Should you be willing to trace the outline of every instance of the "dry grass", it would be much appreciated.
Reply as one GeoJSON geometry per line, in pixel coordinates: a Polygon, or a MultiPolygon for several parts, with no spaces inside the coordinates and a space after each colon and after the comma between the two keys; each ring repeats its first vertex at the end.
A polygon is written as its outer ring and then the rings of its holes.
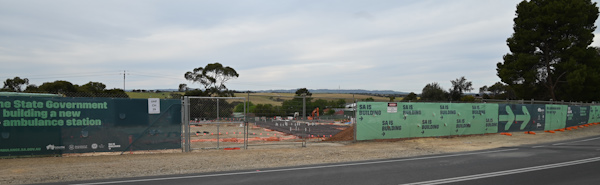
{"type": "Polygon", "coordinates": [[[170,93],[183,94],[183,92],[157,92],[159,93],[151,92],[126,92],[126,93],[130,98],[135,99],[142,99],[153,98],[168,99],[172,98],[170,93]]]}
{"type": "MultiPolygon", "coordinates": [[[[291,100],[295,94],[293,93],[251,93],[249,100],[254,104],[270,104],[276,106],[281,106],[283,101],[287,100],[291,100]]],[[[385,102],[389,101],[389,97],[380,97],[371,95],[353,94],[324,94],[318,93],[320,94],[312,94],[311,98],[316,99],[332,100],[343,99],[348,103],[356,101],[361,101],[368,98],[372,98],[378,102],[385,102]]],[[[238,97],[244,97],[248,98],[248,94],[244,93],[236,93],[235,96],[238,97]]],[[[394,101],[400,101],[402,98],[397,97],[394,101]]]]}

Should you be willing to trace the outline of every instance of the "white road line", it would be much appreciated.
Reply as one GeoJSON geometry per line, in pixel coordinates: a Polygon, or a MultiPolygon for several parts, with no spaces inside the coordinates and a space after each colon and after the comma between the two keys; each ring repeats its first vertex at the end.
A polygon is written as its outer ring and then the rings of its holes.
{"type": "Polygon", "coordinates": [[[598,138],[593,138],[582,140],[569,142],[561,143],[557,143],[552,145],[561,145],[573,143],[582,142],[589,141],[593,140],[600,139],[600,137],[596,137],[598,138]]]}
{"type": "MultiPolygon", "coordinates": [[[[569,142],[559,143],[551,144],[554,146],[563,145],[573,143],[582,142],[589,141],[593,140],[600,139],[600,137],[596,137],[598,138],[593,138],[582,140],[573,141],[569,142]]],[[[534,146],[530,148],[535,148],[548,147],[545,145],[540,145],[538,146],[534,146]]]]}
{"type": "Polygon", "coordinates": [[[215,177],[221,176],[242,175],[247,174],[266,173],[275,172],[290,171],[312,169],[329,168],[336,167],[353,166],[374,164],[387,163],[410,161],[429,159],[441,158],[461,156],[482,154],[504,152],[518,150],[518,148],[513,148],[509,149],[488,151],[475,152],[455,154],[436,156],[413,158],[391,160],[377,161],[363,162],[343,164],[337,164],[317,166],[290,168],[256,171],[239,172],[229,173],[213,174],[203,175],[183,176],[158,178],[142,179],[128,180],[116,181],[96,182],[90,183],[72,184],[75,185],[96,185],[105,184],[128,183],[138,182],[159,181],[165,180],[186,179],[194,178],[215,177]]]}
{"type": "Polygon", "coordinates": [[[457,182],[472,180],[485,178],[492,177],[507,175],[521,173],[535,171],[547,169],[562,167],[574,165],[600,161],[600,157],[594,157],[596,158],[591,158],[573,161],[545,165],[530,167],[503,171],[487,173],[474,175],[450,178],[435,180],[419,182],[404,184],[399,185],[430,185],[443,184],[457,182]]]}

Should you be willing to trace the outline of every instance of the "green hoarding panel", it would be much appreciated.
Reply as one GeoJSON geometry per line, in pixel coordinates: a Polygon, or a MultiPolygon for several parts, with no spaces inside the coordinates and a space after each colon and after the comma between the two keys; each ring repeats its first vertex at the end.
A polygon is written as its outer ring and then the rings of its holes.
{"type": "Polygon", "coordinates": [[[54,127],[6,127],[8,128],[0,127],[1,136],[0,141],[0,156],[11,156],[34,155],[58,155],[62,154],[62,150],[51,150],[49,144],[54,143],[60,143],[61,133],[60,128],[54,127]]]}
{"type": "Polygon", "coordinates": [[[486,104],[486,127],[488,132],[486,133],[497,133],[499,124],[498,125],[498,120],[499,114],[498,116],[499,105],[497,104],[486,104]]]}
{"type": "Polygon", "coordinates": [[[580,125],[587,124],[589,119],[589,106],[568,106],[567,113],[566,123],[565,127],[577,126],[580,125]]]}
{"type": "Polygon", "coordinates": [[[410,110],[404,110],[406,113],[411,111],[419,113],[418,115],[404,114],[405,119],[410,122],[411,133],[411,137],[424,137],[439,136],[462,135],[467,135],[489,133],[495,133],[497,129],[497,122],[495,121],[497,117],[497,105],[493,104],[475,104],[429,103],[415,103],[411,104],[403,104],[402,108],[407,108],[410,110]]]}
{"type": "Polygon", "coordinates": [[[462,103],[458,104],[448,103],[417,103],[409,107],[422,113],[420,116],[407,116],[407,120],[409,120],[413,123],[416,123],[410,128],[417,128],[415,129],[411,129],[411,137],[424,137],[439,136],[462,135],[467,135],[489,133],[493,133],[497,132],[497,104],[480,104],[462,103]]]}
{"type": "Polygon", "coordinates": [[[449,136],[454,135],[467,135],[489,133],[497,133],[498,104],[463,104],[441,103],[414,103],[396,102],[392,103],[372,102],[358,102],[357,106],[357,140],[388,139],[415,137],[449,136]]]}
{"type": "Polygon", "coordinates": [[[385,139],[400,138],[404,138],[409,137],[408,132],[406,129],[406,125],[403,125],[399,120],[397,105],[397,103],[389,104],[395,106],[388,109],[388,103],[380,102],[357,102],[357,122],[356,139],[359,140],[385,139]]]}
{"type": "MultiPolygon", "coordinates": [[[[466,117],[465,112],[463,109],[462,105],[456,104],[421,103],[413,105],[412,109],[422,111],[422,115],[410,116],[406,119],[411,122],[411,137],[423,137],[440,136],[455,135],[458,133],[453,130],[455,129],[457,124],[456,125],[457,120],[461,120],[461,123],[466,117]]],[[[467,124],[466,122],[459,124],[467,124]]]]}
{"type": "Polygon", "coordinates": [[[499,121],[498,132],[528,131],[539,130],[543,130],[545,123],[545,115],[543,110],[545,109],[545,105],[535,104],[499,104],[498,115],[499,115],[498,119],[499,121]]]}
{"type": "Polygon", "coordinates": [[[566,124],[567,114],[568,105],[545,105],[545,130],[553,130],[565,128],[566,124]]]}
{"type": "Polygon", "coordinates": [[[3,115],[0,119],[0,156],[21,155],[37,155],[71,153],[121,151],[132,150],[172,149],[181,147],[181,104],[179,100],[160,100],[161,114],[148,114],[148,99],[83,98],[18,97],[0,97],[0,111],[3,115]]]}
{"type": "Polygon", "coordinates": [[[600,106],[576,106],[532,104],[498,104],[464,103],[413,103],[397,102],[393,103],[373,102],[359,102],[357,114],[357,140],[388,139],[415,137],[427,137],[461,135],[519,131],[546,130],[553,130],[588,123],[600,122],[600,106]]]}
{"type": "Polygon", "coordinates": [[[475,124],[481,124],[485,125],[485,131],[482,133],[497,133],[498,131],[498,104],[473,104],[473,119],[475,124]]]}
{"type": "Polygon", "coordinates": [[[588,110],[589,115],[588,119],[588,123],[596,123],[600,122],[600,106],[589,106],[589,112],[588,110]]]}

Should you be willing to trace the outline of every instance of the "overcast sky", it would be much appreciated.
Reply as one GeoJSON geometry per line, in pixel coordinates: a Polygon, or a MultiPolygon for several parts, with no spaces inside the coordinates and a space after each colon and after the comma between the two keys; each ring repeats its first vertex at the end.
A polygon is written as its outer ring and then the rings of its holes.
{"type": "MultiPolygon", "coordinates": [[[[125,89],[177,89],[179,84],[184,83],[193,88],[201,87],[184,79],[185,72],[217,62],[235,69],[241,77],[226,84],[233,90],[306,89],[347,89],[390,90],[419,93],[426,84],[437,81],[445,90],[451,87],[450,80],[465,76],[477,91],[479,87],[497,82],[496,65],[509,50],[505,41],[513,33],[512,26],[518,0],[364,0],[360,1],[340,0],[297,1],[277,0],[204,1],[198,0],[126,0],[76,0],[66,1],[0,0],[0,77],[1,81],[17,76],[30,79],[30,84],[40,85],[44,82],[63,80],[82,85],[90,81],[105,83],[108,88],[123,88],[123,70],[126,74],[125,89]]],[[[599,46],[597,40],[592,46],[599,46]]]]}

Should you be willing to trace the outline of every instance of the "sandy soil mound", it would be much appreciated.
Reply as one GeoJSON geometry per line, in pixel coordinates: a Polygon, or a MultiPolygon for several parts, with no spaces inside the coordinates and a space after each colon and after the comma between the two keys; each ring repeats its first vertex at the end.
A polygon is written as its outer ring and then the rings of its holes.
{"type": "Polygon", "coordinates": [[[353,141],[354,139],[354,126],[351,126],[347,128],[336,134],[330,138],[327,138],[326,141],[353,141]]]}

